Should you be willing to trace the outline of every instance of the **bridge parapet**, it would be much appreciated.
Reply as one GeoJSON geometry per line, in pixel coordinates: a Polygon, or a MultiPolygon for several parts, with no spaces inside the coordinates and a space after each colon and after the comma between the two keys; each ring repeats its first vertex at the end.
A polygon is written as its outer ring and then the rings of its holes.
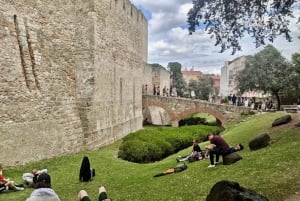
{"type": "Polygon", "coordinates": [[[212,103],[207,101],[202,100],[185,98],[175,97],[156,96],[150,95],[143,95],[143,109],[151,106],[155,106],[160,107],[166,110],[170,117],[172,122],[172,126],[176,126],[181,119],[188,115],[195,113],[207,113],[213,115],[219,121],[223,124],[227,121],[240,121],[242,113],[248,114],[252,109],[248,107],[229,105],[212,103]]]}

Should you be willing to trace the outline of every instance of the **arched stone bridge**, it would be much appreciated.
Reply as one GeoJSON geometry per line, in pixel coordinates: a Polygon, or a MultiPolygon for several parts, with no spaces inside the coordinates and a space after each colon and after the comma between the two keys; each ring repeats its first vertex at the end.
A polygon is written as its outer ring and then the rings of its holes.
{"type": "Polygon", "coordinates": [[[184,98],[170,97],[161,96],[143,95],[142,103],[143,111],[150,106],[154,106],[163,108],[169,115],[172,122],[172,127],[178,127],[178,122],[185,117],[191,114],[196,113],[207,113],[214,116],[217,120],[219,124],[223,124],[227,121],[237,121],[241,119],[241,113],[248,114],[251,110],[251,108],[247,107],[221,104],[211,103],[210,102],[201,100],[184,98]]]}

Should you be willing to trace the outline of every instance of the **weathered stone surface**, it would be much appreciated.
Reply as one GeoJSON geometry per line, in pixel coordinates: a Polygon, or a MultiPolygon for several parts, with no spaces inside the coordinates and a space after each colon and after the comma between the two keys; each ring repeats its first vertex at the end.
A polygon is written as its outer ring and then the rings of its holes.
{"type": "Polygon", "coordinates": [[[283,116],[274,120],[272,124],[272,127],[279,126],[283,124],[289,123],[292,119],[291,115],[287,115],[283,116]]]}
{"type": "Polygon", "coordinates": [[[297,113],[298,112],[298,108],[285,108],[284,110],[288,113],[297,113]]]}
{"type": "Polygon", "coordinates": [[[223,165],[230,165],[242,159],[242,157],[237,153],[235,152],[224,156],[223,159],[223,165]]]}
{"type": "Polygon", "coordinates": [[[261,195],[254,191],[240,186],[239,183],[230,181],[223,180],[216,183],[212,188],[206,199],[206,201],[270,201],[265,196],[261,195]]]}
{"type": "Polygon", "coordinates": [[[257,150],[265,147],[269,145],[271,139],[268,133],[264,133],[262,134],[261,134],[253,139],[249,142],[249,146],[250,150],[257,150]]]}
{"type": "Polygon", "coordinates": [[[8,166],[25,164],[29,162],[75,152],[87,149],[96,149],[111,143],[129,133],[142,128],[142,94],[143,70],[147,60],[147,21],[141,12],[132,5],[129,0],[119,1],[104,0],[100,1],[95,0],[81,1],[65,0],[57,1],[41,0],[37,1],[29,0],[8,1],[0,0],[0,106],[0,121],[1,149],[6,151],[0,152],[0,160],[8,166]]]}
{"type": "Polygon", "coordinates": [[[251,109],[250,107],[241,107],[243,106],[238,107],[231,105],[219,104],[211,103],[207,101],[190,99],[178,97],[160,97],[151,95],[143,95],[143,107],[146,108],[152,106],[163,108],[169,115],[173,126],[179,126],[178,122],[185,117],[190,114],[195,113],[207,113],[215,117],[216,117],[218,123],[222,123],[223,124],[228,121],[240,121],[241,117],[241,113],[250,113],[251,109]]]}

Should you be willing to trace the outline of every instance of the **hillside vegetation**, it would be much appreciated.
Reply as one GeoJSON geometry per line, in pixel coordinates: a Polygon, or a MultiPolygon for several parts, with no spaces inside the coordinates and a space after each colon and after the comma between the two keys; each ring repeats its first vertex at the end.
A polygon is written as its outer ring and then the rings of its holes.
{"type": "MultiPolygon", "coordinates": [[[[117,156],[121,140],[111,145],[96,151],[90,151],[41,161],[21,167],[5,169],[3,174],[17,182],[22,182],[21,175],[25,172],[29,172],[34,168],[47,168],[52,177],[52,183],[55,190],[60,197],[62,201],[73,201],[77,200],[77,194],[79,190],[83,189],[87,190],[93,200],[97,200],[98,186],[105,185],[109,196],[115,200],[120,201],[126,200],[135,201],[161,200],[166,201],[186,201],[195,200],[204,201],[212,186],[217,182],[224,179],[238,182],[242,186],[259,192],[273,201],[280,201],[300,187],[296,185],[300,178],[300,158],[299,154],[300,138],[300,128],[298,127],[284,125],[276,128],[270,128],[273,120],[285,114],[282,112],[276,112],[252,116],[242,123],[235,125],[227,125],[227,130],[222,134],[227,141],[233,146],[237,143],[241,143],[245,145],[245,149],[238,153],[244,158],[233,165],[227,166],[219,165],[215,168],[207,168],[209,161],[207,160],[191,163],[187,163],[188,169],[182,172],[156,178],[152,177],[156,174],[177,165],[175,158],[179,155],[184,155],[191,152],[191,146],[158,162],[145,164],[134,163],[119,159],[117,156]],[[96,170],[96,176],[92,182],[86,183],[80,183],[78,180],[80,164],[82,159],[85,155],[89,157],[91,164],[96,170]],[[272,140],[272,144],[264,149],[254,151],[250,151],[248,147],[248,142],[253,138],[264,132],[269,132],[272,140]]],[[[27,187],[24,191],[0,193],[0,201],[24,201],[29,196],[33,189],[27,187]]],[[[202,149],[208,142],[200,144],[202,149]]]]}

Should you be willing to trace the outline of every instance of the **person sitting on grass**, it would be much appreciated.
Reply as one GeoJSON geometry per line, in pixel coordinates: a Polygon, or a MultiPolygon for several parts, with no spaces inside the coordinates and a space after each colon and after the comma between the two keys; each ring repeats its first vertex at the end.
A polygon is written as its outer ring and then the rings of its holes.
{"type": "Polygon", "coordinates": [[[9,178],[5,178],[3,174],[3,166],[4,165],[0,164],[0,192],[7,190],[16,190],[21,191],[19,190],[24,190],[23,185],[16,185],[13,180],[12,182],[9,178]]]}
{"type": "MultiPolygon", "coordinates": [[[[107,197],[107,193],[105,188],[106,187],[102,186],[100,187],[99,188],[99,192],[98,201],[111,201],[113,200],[107,197]]],[[[84,190],[80,190],[78,194],[78,201],[91,201],[86,191],[84,190]]]]}
{"type": "Polygon", "coordinates": [[[193,162],[199,160],[201,160],[205,158],[205,156],[204,151],[203,153],[199,145],[197,140],[195,138],[193,141],[193,146],[192,153],[189,155],[177,158],[176,157],[177,162],[182,162],[188,160],[189,162],[193,162]]]}
{"type": "Polygon", "coordinates": [[[49,174],[45,172],[38,175],[36,185],[35,183],[35,188],[36,188],[31,194],[29,198],[25,201],[60,201],[60,199],[53,189],[51,187],[51,178],[49,174]]]}

